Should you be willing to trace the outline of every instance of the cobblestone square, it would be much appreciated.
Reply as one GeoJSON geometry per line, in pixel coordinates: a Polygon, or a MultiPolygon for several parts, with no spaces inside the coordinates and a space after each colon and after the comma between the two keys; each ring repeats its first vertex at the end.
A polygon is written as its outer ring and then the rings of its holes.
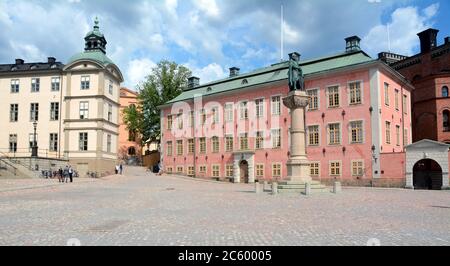
{"type": "Polygon", "coordinates": [[[12,180],[6,189],[0,188],[0,245],[66,245],[69,239],[78,239],[82,245],[275,245],[366,245],[369,239],[378,239],[382,245],[450,245],[450,191],[419,191],[396,189],[344,188],[341,194],[323,194],[310,196],[254,194],[254,185],[223,183],[171,176],[156,176],[139,168],[127,168],[124,176],[113,176],[102,179],[88,180],[76,180],[73,184],[46,183],[39,188],[35,181],[28,187],[23,180],[15,188],[12,180]]]}

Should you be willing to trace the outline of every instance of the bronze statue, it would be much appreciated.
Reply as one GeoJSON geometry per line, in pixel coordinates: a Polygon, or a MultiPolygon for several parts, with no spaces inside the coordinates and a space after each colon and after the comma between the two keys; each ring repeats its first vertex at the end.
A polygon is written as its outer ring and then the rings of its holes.
{"type": "Polygon", "coordinates": [[[299,54],[295,52],[290,54],[289,55],[289,70],[288,74],[289,80],[289,87],[290,91],[293,91],[298,90],[303,91],[305,90],[304,83],[304,79],[303,72],[299,64],[300,54],[299,54]]]}

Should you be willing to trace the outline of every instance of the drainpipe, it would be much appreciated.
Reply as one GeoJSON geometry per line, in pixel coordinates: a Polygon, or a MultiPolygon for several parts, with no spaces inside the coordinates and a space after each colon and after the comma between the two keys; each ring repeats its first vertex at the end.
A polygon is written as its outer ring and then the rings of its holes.
{"type": "Polygon", "coordinates": [[[58,116],[59,120],[59,124],[58,143],[58,159],[62,158],[61,157],[61,142],[62,136],[61,132],[62,130],[62,126],[63,116],[62,118],[63,110],[63,105],[62,101],[63,89],[63,75],[60,75],[60,95],[59,112],[58,116]]]}
{"type": "MultiPolygon", "coordinates": [[[[195,100],[194,98],[193,110],[194,114],[193,119],[193,125],[192,123],[193,131],[193,139],[194,145],[193,158],[194,176],[192,177],[196,178],[196,169],[197,171],[196,164],[196,148],[197,146],[195,133],[196,129],[196,117],[195,104],[195,100]]],[[[190,117],[190,114],[189,115],[190,117]]]]}

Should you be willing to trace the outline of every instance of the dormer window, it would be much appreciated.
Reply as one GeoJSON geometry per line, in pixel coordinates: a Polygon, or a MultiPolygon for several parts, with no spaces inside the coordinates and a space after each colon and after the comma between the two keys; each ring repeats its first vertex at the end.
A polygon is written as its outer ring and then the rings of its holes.
{"type": "Polygon", "coordinates": [[[211,92],[212,90],[211,86],[210,88],[209,86],[207,89],[207,92],[211,92]]]}
{"type": "Polygon", "coordinates": [[[33,65],[29,68],[32,70],[38,69],[37,68],[37,66],[35,65],[33,65]]]}
{"type": "Polygon", "coordinates": [[[248,80],[247,79],[243,79],[245,80],[242,80],[241,84],[243,85],[248,84],[248,80]]]}
{"type": "Polygon", "coordinates": [[[11,68],[11,71],[16,71],[18,68],[15,66],[11,68]]]}

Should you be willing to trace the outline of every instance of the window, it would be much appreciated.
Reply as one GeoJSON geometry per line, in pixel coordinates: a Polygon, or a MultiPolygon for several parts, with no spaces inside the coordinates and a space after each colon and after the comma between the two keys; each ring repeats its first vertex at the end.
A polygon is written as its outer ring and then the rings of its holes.
{"type": "Polygon", "coordinates": [[[172,174],[173,172],[173,168],[171,167],[167,167],[166,170],[168,174],[172,174]]]}
{"type": "Polygon", "coordinates": [[[407,113],[407,105],[408,97],[407,95],[403,95],[403,111],[406,115],[407,113]]]}
{"type": "Polygon", "coordinates": [[[408,130],[406,129],[404,129],[404,140],[403,140],[404,142],[404,146],[407,146],[409,143],[408,130]]]}
{"type": "Polygon", "coordinates": [[[192,175],[193,177],[195,173],[194,172],[194,166],[188,166],[187,175],[192,177],[192,175]]]}
{"type": "Polygon", "coordinates": [[[445,85],[442,89],[442,97],[446,98],[449,97],[449,93],[447,85],[446,87],[445,85]]]}
{"type": "Polygon", "coordinates": [[[81,76],[81,90],[86,90],[90,89],[90,76],[81,76]]]}
{"type": "Polygon", "coordinates": [[[350,121],[351,139],[351,143],[362,143],[363,141],[363,121],[352,121],[351,123],[350,121]]]}
{"type": "Polygon", "coordinates": [[[396,145],[399,146],[400,146],[400,127],[398,124],[396,127],[396,145]]]}
{"type": "Polygon", "coordinates": [[[51,78],[51,91],[59,91],[60,89],[60,77],[55,77],[51,78]]]}
{"type": "Polygon", "coordinates": [[[194,139],[188,139],[188,154],[193,154],[194,152],[195,147],[194,143],[194,139]]]}
{"type": "Polygon", "coordinates": [[[212,165],[212,177],[215,178],[219,178],[220,176],[220,165],[212,165]]]}
{"type": "Polygon", "coordinates": [[[264,99],[257,99],[256,101],[255,99],[256,115],[257,118],[265,116],[264,115],[264,99]]]}
{"type": "Polygon", "coordinates": [[[315,90],[308,90],[307,93],[310,98],[309,97],[309,102],[308,109],[311,110],[315,110],[319,109],[319,90],[317,89],[313,89],[315,90]]]}
{"type": "Polygon", "coordinates": [[[232,122],[234,117],[233,108],[233,104],[226,104],[225,107],[225,116],[226,122],[232,122]]]}
{"type": "Polygon", "coordinates": [[[329,145],[339,145],[340,143],[340,124],[338,123],[333,123],[335,124],[330,124],[328,125],[329,141],[329,145]]]}
{"type": "Polygon", "coordinates": [[[31,92],[39,92],[40,90],[40,79],[38,78],[32,78],[31,81],[31,92]]]}
{"type": "Polygon", "coordinates": [[[390,122],[386,121],[385,125],[386,129],[385,127],[386,140],[386,144],[390,144],[391,142],[391,124],[390,122]]]}
{"type": "Polygon", "coordinates": [[[136,131],[130,130],[129,129],[128,136],[128,141],[134,142],[135,140],[136,142],[136,131]]]}
{"type": "Polygon", "coordinates": [[[204,137],[200,138],[199,137],[199,141],[200,151],[198,151],[202,154],[205,154],[206,152],[206,138],[204,137]]]}
{"type": "Polygon", "coordinates": [[[308,135],[309,145],[312,146],[318,146],[319,144],[319,140],[320,136],[319,131],[319,126],[317,125],[313,126],[309,126],[308,129],[308,135]]]}
{"type": "Polygon", "coordinates": [[[167,118],[167,130],[171,130],[172,129],[173,121],[173,117],[172,115],[168,115],[167,118]]]}
{"type": "Polygon", "coordinates": [[[218,153],[220,148],[219,145],[220,145],[219,142],[219,138],[217,136],[213,136],[215,137],[212,137],[212,152],[214,153],[218,153]]]}
{"type": "Polygon", "coordinates": [[[181,130],[182,128],[183,130],[183,113],[179,113],[177,116],[177,128],[181,130]]]}
{"type": "Polygon", "coordinates": [[[350,92],[350,104],[353,105],[357,104],[361,104],[362,100],[361,94],[362,96],[361,89],[361,82],[354,82],[349,84],[350,92]]]}
{"type": "Polygon", "coordinates": [[[257,133],[256,131],[255,147],[255,149],[263,149],[264,147],[264,142],[263,131],[258,131],[257,133]]]}
{"type": "Polygon", "coordinates": [[[274,96],[273,98],[272,96],[271,103],[272,115],[280,115],[281,113],[281,96],[274,96]]]}
{"type": "Polygon", "coordinates": [[[167,156],[172,156],[173,152],[173,145],[172,141],[168,141],[167,144],[167,156]]]}
{"type": "Polygon", "coordinates": [[[339,87],[337,86],[333,86],[328,88],[328,107],[331,108],[339,107],[340,105],[339,87]]]}
{"type": "Polygon", "coordinates": [[[385,105],[388,106],[389,106],[390,102],[389,95],[389,85],[388,83],[384,83],[384,91],[385,105]]]}
{"type": "Polygon", "coordinates": [[[18,93],[20,88],[20,84],[19,79],[12,79],[11,82],[11,93],[18,93]]]}
{"type": "Polygon", "coordinates": [[[82,151],[87,151],[88,149],[88,133],[84,132],[83,133],[79,133],[79,150],[82,151]]]}
{"type": "Polygon", "coordinates": [[[17,134],[10,134],[9,137],[9,152],[17,152],[17,134]]]}
{"type": "Polygon", "coordinates": [[[281,148],[281,129],[273,129],[271,130],[272,142],[272,148],[281,148]]]}
{"type": "Polygon", "coordinates": [[[226,167],[226,177],[233,177],[234,173],[233,168],[233,164],[227,164],[226,167]]]}
{"type": "Polygon", "coordinates": [[[248,133],[241,133],[240,136],[240,150],[248,150],[248,133]]]}
{"type": "Polygon", "coordinates": [[[50,133],[49,140],[49,151],[54,152],[58,151],[58,134],[56,133],[50,133]]]}
{"type": "Polygon", "coordinates": [[[330,163],[330,176],[340,176],[341,174],[341,165],[340,161],[333,161],[331,162],[330,163]]]}
{"type": "Polygon", "coordinates": [[[399,108],[399,92],[396,88],[395,93],[395,104],[394,102],[395,106],[395,108],[398,112],[399,108]]]}
{"type": "Polygon", "coordinates": [[[52,102],[50,105],[50,120],[53,121],[59,120],[59,102],[52,102]]]}
{"type": "Polygon", "coordinates": [[[256,164],[256,177],[259,178],[264,178],[264,164],[256,164]]]}
{"type": "Polygon", "coordinates": [[[201,119],[201,125],[205,125],[206,124],[207,116],[205,109],[201,109],[200,111],[201,119]]]}
{"type": "Polygon", "coordinates": [[[177,155],[179,156],[183,155],[183,140],[178,140],[176,141],[177,147],[177,155]]]}
{"type": "Polygon", "coordinates": [[[113,108],[111,104],[108,104],[108,121],[111,122],[112,122],[113,108]]]}
{"type": "Polygon", "coordinates": [[[320,163],[318,162],[314,162],[310,163],[310,176],[314,177],[318,177],[320,174],[320,163]]]}
{"type": "Polygon", "coordinates": [[[10,122],[17,122],[18,120],[18,104],[11,104],[10,107],[10,122]]]}
{"type": "Polygon", "coordinates": [[[89,115],[89,102],[85,101],[81,101],[83,102],[80,102],[79,109],[80,119],[88,119],[89,115]]]}
{"type": "Polygon", "coordinates": [[[448,110],[444,110],[443,113],[443,130],[444,132],[448,132],[450,130],[449,123],[450,111],[448,110]]]}
{"type": "Polygon", "coordinates": [[[136,154],[136,150],[135,147],[129,147],[127,153],[128,151],[128,155],[133,156],[137,155],[136,154]]]}
{"type": "Polygon", "coordinates": [[[232,152],[233,150],[233,137],[232,135],[228,135],[225,137],[226,147],[226,152],[232,152]]]}
{"type": "Polygon", "coordinates": [[[352,161],[351,163],[352,165],[351,170],[352,168],[352,176],[356,176],[360,177],[364,175],[364,161],[360,160],[356,161],[352,161]]]}
{"type": "Polygon", "coordinates": [[[219,122],[219,112],[218,107],[215,107],[211,109],[212,115],[212,123],[214,124],[218,124],[219,122]]]}
{"type": "Polygon", "coordinates": [[[112,136],[109,134],[107,134],[107,152],[110,153],[111,153],[112,147],[112,136]]]}
{"type": "Polygon", "coordinates": [[[189,116],[189,124],[192,129],[194,126],[194,118],[195,120],[194,115],[195,114],[194,111],[190,111],[189,116]]]}
{"type": "Polygon", "coordinates": [[[113,81],[111,80],[109,80],[109,85],[108,90],[109,88],[109,94],[112,95],[113,95],[113,81]]]}
{"type": "Polygon", "coordinates": [[[183,174],[184,173],[184,169],[183,166],[177,166],[176,170],[177,174],[183,174]]]}
{"type": "Polygon", "coordinates": [[[39,103],[31,103],[30,108],[30,121],[38,121],[39,117],[39,103]]]}
{"type": "Polygon", "coordinates": [[[199,173],[202,174],[206,174],[207,170],[207,166],[206,165],[203,165],[199,166],[199,173]]]}
{"type": "MultiPolygon", "coordinates": [[[[34,133],[30,133],[29,136],[29,152],[33,151],[32,150],[33,145],[34,147],[35,137],[34,133]]],[[[38,138],[38,134],[36,134],[36,142],[38,138]]]]}
{"type": "Polygon", "coordinates": [[[245,100],[245,102],[241,102],[240,105],[240,119],[243,120],[249,119],[248,118],[248,104],[245,100]]]}
{"type": "Polygon", "coordinates": [[[272,166],[272,177],[281,177],[281,164],[279,163],[274,163],[272,166]]]}

